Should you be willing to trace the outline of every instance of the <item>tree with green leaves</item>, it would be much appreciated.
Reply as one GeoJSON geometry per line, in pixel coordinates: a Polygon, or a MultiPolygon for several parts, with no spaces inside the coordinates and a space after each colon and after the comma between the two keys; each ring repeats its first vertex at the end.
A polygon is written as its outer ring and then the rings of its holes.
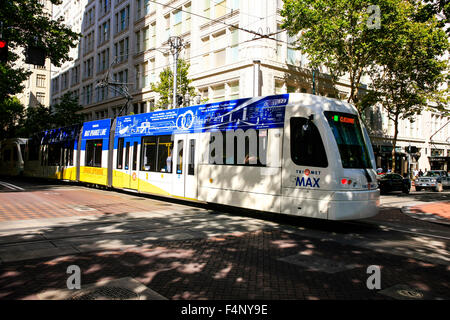
{"type": "MultiPolygon", "coordinates": [[[[346,75],[350,82],[350,96],[348,101],[355,103],[361,115],[365,109],[379,102],[387,112],[395,127],[393,155],[397,140],[399,119],[409,119],[426,107],[440,108],[449,101],[444,92],[438,88],[448,79],[448,64],[441,58],[448,48],[448,41],[441,21],[437,21],[435,12],[448,10],[448,6],[437,7],[427,5],[420,1],[410,0],[285,0],[281,14],[285,17],[283,27],[287,29],[290,36],[298,36],[297,47],[310,57],[310,67],[325,66],[330,72],[334,81],[340,76],[346,75]],[[372,75],[372,90],[362,100],[358,98],[358,89],[363,75],[372,75]],[[367,10],[375,4],[379,10],[367,10]]],[[[393,166],[395,169],[395,157],[393,156],[393,166]]]]}
{"type": "Polygon", "coordinates": [[[78,98],[74,97],[71,93],[66,93],[61,98],[60,102],[50,109],[40,104],[34,107],[27,108],[22,117],[19,120],[15,132],[25,138],[49,129],[64,127],[80,123],[83,121],[83,115],[79,113],[83,108],[78,102],[78,98]]]}
{"type": "MultiPolygon", "coordinates": [[[[159,107],[163,107],[167,106],[172,103],[173,97],[173,72],[171,67],[166,67],[159,75],[160,81],[155,84],[151,84],[151,89],[159,94],[159,101],[155,104],[159,107]]],[[[184,98],[187,93],[191,97],[195,97],[195,88],[190,85],[192,80],[188,78],[188,75],[190,64],[183,59],[179,59],[177,65],[177,94],[182,95],[184,98]]]]}
{"type": "Polygon", "coordinates": [[[423,6],[405,1],[398,5],[392,15],[396,16],[396,22],[391,26],[394,30],[389,30],[390,34],[395,35],[384,41],[377,58],[377,64],[370,72],[372,82],[370,91],[362,100],[362,104],[369,107],[376,104],[381,105],[386,112],[388,117],[393,123],[394,129],[392,159],[392,170],[395,170],[395,151],[399,129],[399,121],[403,119],[413,121],[413,117],[426,109],[432,108],[444,112],[450,101],[448,95],[449,89],[443,86],[449,80],[448,71],[448,62],[442,58],[449,46],[448,38],[435,16],[429,16],[426,21],[422,16],[423,6]]]}
{"type": "Polygon", "coordinates": [[[19,122],[23,117],[25,108],[20,102],[18,98],[14,97],[8,98],[0,102],[0,141],[7,138],[11,138],[16,136],[20,127],[19,122]]]}
{"type": "MultiPolygon", "coordinates": [[[[55,21],[51,19],[51,13],[45,11],[43,6],[39,1],[31,0],[23,0],[19,1],[7,0],[3,0],[0,12],[0,20],[2,23],[2,38],[8,41],[9,48],[24,49],[31,45],[45,50],[47,56],[53,65],[58,66],[70,59],[68,55],[70,48],[74,48],[80,35],[74,32],[68,27],[64,25],[62,20],[55,21]]],[[[15,95],[23,90],[22,82],[28,77],[29,73],[22,68],[14,68],[15,62],[19,59],[19,55],[9,49],[8,64],[0,64],[0,101],[3,101],[9,95],[15,95]]],[[[54,5],[61,4],[62,0],[49,0],[54,5]]]]}
{"type": "MultiPolygon", "coordinates": [[[[36,47],[44,50],[53,65],[59,66],[64,62],[69,60],[69,52],[70,48],[74,48],[80,35],[74,32],[68,27],[64,25],[62,20],[54,21],[51,17],[51,12],[46,11],[40,1],[32,0],[2,0],[0,10],[1,33],[3,39],[7,40],[9,49],[8,60],[6,64],[0,62],[0,103],[3,109],[13,105],[8,102],[10,97],[22,92],[24,88],[23,83],[31,73],[25,69],[17,67],[20,53],[30,46],[36,47]]],[[[62,4],[62,0],[49,0],[54,5],[62,4]]]]}
{"type": "Polygon", "coordinates": [[[21,137],[29,137],[35,134],[49,129],[53,127],[52,115],[50,109],[40,104],[36,105],[37,106],[27,108],[25,112],[25,116],[20,120],[19,124],[19,128],[18,132],[21,137]]]}
{"type": "Polygon", "coordinates": [[[70,93],[65,93],[61,98],[59,103],[52,106],[52,121],[53,127],[63,127],[81,123],[83,122],[84,116],[79,113],[83,108],[79,103],[77,97],[70,93]]]}
{"type": "Polygon", "coordinates": [[[343,76],[347,76],[350,83],[350,94],[347,102],[357,103],[360,84],[362,77],[375,62],[378,53],[378,49],[386,35],[385,29],[390,23],[391,18],[388,13],[395,7],[400,0],[383,1],[365,0],[285,0],[281,15],[285,17],[281,28],[285,28],[290,36],[296,38],[294,44],[296,48],[307,54],[310,61],[309,66],[313,69],[323,66],[327,68],[334,81],[343,76]],[[379,25],[376,25],[377,17],[372,16],[378,12],[367,10],[372,5],[378,5],[382,14],[379,25]]]}

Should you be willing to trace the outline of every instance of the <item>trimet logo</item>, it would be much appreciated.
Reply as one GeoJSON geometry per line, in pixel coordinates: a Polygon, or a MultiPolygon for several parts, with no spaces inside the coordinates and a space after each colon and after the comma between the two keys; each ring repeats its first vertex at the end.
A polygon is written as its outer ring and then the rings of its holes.
{"type": "Polygon", "coordinates": [[[193,126],[195,117],[192,111],[190,109],[183,114],[179,116],[178,117],[176,123],[178,129],[185,130],[189,129],[193,126]]]}
{"type": "Polygon", "coordinates": [[[320,188],[319,182],[321,178],[308,177],[311,175],[320,175],[320,171],[314,170],[306,169],[304,170],[296,170],[297,175],[298,174],[303,174],[307,176],[305,177],[296,177],[295,182],[296,186],[301,187],[305,187],[320,188]]]}

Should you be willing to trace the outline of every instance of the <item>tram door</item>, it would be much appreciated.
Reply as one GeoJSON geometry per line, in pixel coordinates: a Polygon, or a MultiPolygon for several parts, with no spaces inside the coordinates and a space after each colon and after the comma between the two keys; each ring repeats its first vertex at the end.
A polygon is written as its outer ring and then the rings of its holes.
{"type": "Polygon", "coordinates": [[[198,134],[186,134],[182,135],[175,135],[174,144],[174,148],[172,157],[173,165],[173,180],[172,187],[173,185],[172,193],[173,195],[192,199],[197,199],[198,195],[197,191],[197,156],[196,151],[198,134]]]}
{"type": "Polygon", "coordinates": [[[124,169],[127,177],[123,180],[124,188],[133,189],[138,189],[138,183],[139,171],[138,162],[139,158],[138,154],[139,150],[139,138],[124,138],[124,152],[125,156],[124,160],[124,169]]]}

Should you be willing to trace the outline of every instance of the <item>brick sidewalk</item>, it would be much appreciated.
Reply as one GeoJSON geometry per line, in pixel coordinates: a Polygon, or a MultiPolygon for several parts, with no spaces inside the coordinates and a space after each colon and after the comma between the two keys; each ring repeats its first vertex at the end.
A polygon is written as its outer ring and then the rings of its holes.
{"type": "Polygon", "coordinates": [[[446,219],[450,219],[450,201],[446,201],[448,202],[440,202],[428,204],[417,206],[410,208],[411,211],[417,213],[428,213],[437,215],[446,219]]]}
{"type": "Polygon", "coordinates": [[[138,198],[130,196],[126,199],[114,193],[106,193],[92,189],[82,190],[84,189],[65,190],[55,189],[57,190],[36,191],[15,193],[11,192],[7,193],[0,193],[0,222],[5,221],[68,217],[75,216],[104,215],[128,213],[129,212],[144,212],[163,207],[168,205],[163,203],[154,201],[133,201],[136,200],[145,200],[145,198],[138,198]]]}
{"type": "Polygon", "coordinates": [[[400,284],[408,285],[422,291],[427,298],[450,299],[450,279],[446,266],[424,262],[413,259],[342,244],[317,238],[313,239],[277,230],[260,230],[260,231],[202,239],[153,243],[132,249],[87,253],[65,257],[31,260],[20,263],[7,263],[0,265],[0,299],[36,299],[38,294],[45,290],[66,288],[67,270],[68,265],[77,264],[82,270],[82,286],[108,279],[131,277],[169,299],[182,300],[203,299],[304,299],[308,300],[327,299],[392,299],[366,287],[368,265],[377,265],[381,267],[381,290],[400,284]],[[328,262],[331,267],[344,264],[348,268],[335,272],[321,271],[322,265],[302,266],[290,263],[286,257],[299,256],[304,260],[328,262]]]}
{"type": "Polygon", "coordinates": [[[409,207],[404,210],[408,215],[414,217],[428,221],[437,222],[450,225],[450,201],[446,201],[442,202],[437,202],[409,207]]]}

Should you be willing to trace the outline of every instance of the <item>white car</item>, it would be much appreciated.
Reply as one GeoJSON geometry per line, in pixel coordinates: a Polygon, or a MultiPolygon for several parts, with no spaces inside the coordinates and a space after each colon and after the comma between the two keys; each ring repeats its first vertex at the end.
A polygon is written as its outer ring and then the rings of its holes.
{"type": "Polygon", "coordinates": [[[418,178],[415,183],[415,188],[417,192],[423,189],[432,189],[440,193],[444,188],[450,188],[450,177],[446,171],[442,170],[433,170],[426,172],[423,176],[418,178]]]}

